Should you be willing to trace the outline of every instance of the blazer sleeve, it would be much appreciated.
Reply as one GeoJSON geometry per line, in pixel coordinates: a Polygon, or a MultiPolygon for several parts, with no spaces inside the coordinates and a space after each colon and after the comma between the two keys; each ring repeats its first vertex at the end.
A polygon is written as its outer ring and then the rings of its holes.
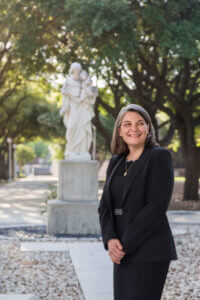
{"type": "Polygon", "coordinates": [[[107,243],[110,239],[115,238],[117,238],[117,235],[115,231],[114,225],[111,218],[111,210],[110,206],[107,202],[107,200],[105,194],[106,187],[107,183],[107,180],[111,172],[113,163],[114,163],[114,158],[112,157],[109,163],[106,174],[106,183],[105,183],[102,195],[98,209],[100,226],[101,228],[102,237],[104,246],[105,249],[108,250],[108,246],[107,243]]]}
{"type": "Polygon", "coordinates": [[[138,214],[134,219],[127,227],[122,237],[121,242],[123,246],[124,250],[127,254],[132,254],[136,252],[151,236],[154,232],[160,225],[163,221],[166,216],[166,212],[172,195],[174,182],[174,174],[172,158],[170,152],[166,149],[161,149],[157,154],[153,160],[151,165],[149,183],[147,193],[146,203],[142,210],[138,214]]]}

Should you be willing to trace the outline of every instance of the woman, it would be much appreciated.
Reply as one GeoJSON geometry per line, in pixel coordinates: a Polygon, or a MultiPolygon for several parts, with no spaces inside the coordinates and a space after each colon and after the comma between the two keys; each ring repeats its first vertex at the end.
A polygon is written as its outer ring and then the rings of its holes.
{"type": "Polygon", "coordinates": [[[111,150],[114,155],[111,159],[107,171],[107,177],[98,211],[100,216],[100,222],[104,246],[114,264],[114,300],[160,300],[171,260],[176,260],[177,256],[174,242],[166,214],[172,193],[174,180],[172,159],[168,150],[159,146],[155,141],[155,135],[153,126],[149,115],[143,107],[135,104],[130,104],[121,110],[116,120],[113,132],[113,136],[111,144],[111,150]]]}

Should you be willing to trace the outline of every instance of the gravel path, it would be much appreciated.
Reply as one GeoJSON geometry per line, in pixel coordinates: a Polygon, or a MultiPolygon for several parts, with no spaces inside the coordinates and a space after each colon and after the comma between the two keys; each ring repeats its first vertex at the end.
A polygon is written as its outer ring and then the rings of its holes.
{"type": "MultiPolygon", "coordinates": [[[[45,209],[44,195],[49,191],[48,182],[55,183],[56,179],[45,177],[29,178],[1,186],[0,191],[1,208],[0,211],[0,225],[0,293],[33,293],[37,294],[39,299],[56,300],[84,300],[81,288],[74,269],[69,252],[46,252],[42,251],[30,252],[20,252],[20,243],[30,241],[37,242],[64,242],[64,243],[80,241],[101,242],[99,238],[87,239],[76,238],[72,239],[61,237],[54,237],[46,235],[45,225],[45,215],[41,215],[41,211],[45,209]],[[13,224],[34,224],[34,226],[17,227],[13,228],[13,224]],[[5,229],[5,224],[11,226],[5,229]]],[[[200,249],[199,245],[200,237],[200,225],[172,225],[172,229],[174,234],[179,259],[171,263],[162,300],[200,300],[200,249]]],[[[180,209],[178,199],[174,204],[178,205],[176,209],[180,209]]],[[[181,191],[177,190],[175,192],[179,193],[181,191]]]]}
{"type": "MultiPolygon", "coordinates": [[[[30,230],[25,230],[22,228],[17,231],[11,228],[1,233],[0,238],[0,293],[36,293],[40,299],[57,300],[79,300],[83,299],[82,291],[78,280],[68,251],[64,252],[20,252],[20,242],[33,241],[45,242],[49,241],[56,242],[71,242],[82,241],[83,243],[88,239],[73,239],[59,238],[48,236],[40,228],[34,232],[30,230]]],[[[200,235],[200,225],[172,225],[172,229],[174,234],[179,259],[171,263],[162,300],[196,300],[200,299],[200,249],[199,245],[200,235]]],[[[89,239],[91,241],[97,241],[101,242],[99,238],[89,239]]]]}
{"type": "Polygon", "coordinates": [[[172,229],[175,234],[175,241],[177,249],[178,255],[178,260],[171,263],[165,287],[163,296],[163,300],[200,300],[200,249],[199,245],[200,237],[200,225],[172,225],[172,229]]]}
{"type": "Polygon", "coordinates": [[[18,294],[27,293],[34,293],[38,295],[40,299],[83,299],[81,289],[75,273],[74,268],[69,255],[69,252],[20,252],[20,244],[16,241],[4,242],[1,243],[1,281],[0,279],[1,286],[0,290],[2,294],[5,293],[14,293],[18,294]]]}

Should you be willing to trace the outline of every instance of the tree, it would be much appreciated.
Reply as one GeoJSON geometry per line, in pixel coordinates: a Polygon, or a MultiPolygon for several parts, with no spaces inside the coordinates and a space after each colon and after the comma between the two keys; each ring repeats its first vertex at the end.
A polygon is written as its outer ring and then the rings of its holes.
{"type": "Polygon", "coordinates": [[[107,89],[98,98],[95,108],[96,115],[95,124],[106,140],[110,141],[110,131],[100,122],[108,116],[115,118],[119,110],[125,103],[132,102],[139,103],[147,109],[152,117],[157,137],[161,145],[168,145],[176,129],[178,131],[183,151],[186,173],[186,180],[184,192],[184,199],[198,199],[198,181],[200,173],[200,148],[198,144],[198,136],[200,120],[200,97],[199,88],[200,74],[199,70],[200,32],[199,22],[200,18],[200,4],[198,0],[158,0],[101,0],[97,2],[92,0],[44,1],[24,1],[17,2],[17,15],[23,22],[24,31],[17,41],[20,57],[24,57],[32,66],[43,66],[50,69],[52,59],[56,59],[67,71],[71,62],[75,60],[82,63],[84,67],[106,81],[107,89]],[[157,116],[160,111],[164,112],[169,118],[162,123],[158,123],[157,116]],[[159,132],[164,126],[167,130],[165,137],[160,140],[159,132]],[[112,93],[114,101],[108,101],[107,93],[112,93]],[[106,112],[103,118],[100,112],[106,112]]]}
{"type": "MultiPolygon", "coordinates": [[[[155,117],[160,110],[168,115],[169,130],[165,139],[168,144],[176,127],[178,131],[184,156],[186,172],[186,179],[184,191],[184,199],[198,199],[198,190],[200,171],[200,148],[197,143],[197,131],[200,125],[200,92],[199,88],[200,76],[200,63],[199,59],[200,53],[200,4],[198,0],[163,1],[158,0],[148,1],[106,1],[76,0],[67,2],[66,6],[67,18],[66,25],[69,32],[73,32],[70,37],[71,44],[77,49],[77,55],[102,74],[114,95],[116,105],[119,109],[122,104],[122,95],[129,95],[129,99],[142,105],[148,110],[154,121],[154,125],[158,135],[158,124],[155,117]]],[[[99,98],[99,103],[115,118],[115,109],[99,98]]]]}
{"type": "Polygon", "coordinates": [[[0,113],[4,114],[4,118],[0,122],[1,126],[0,127],[0,178],[6,179],[8,175],[7,172],[7,156],[8,150],[7,137],[11,137],[15,144],[25,143],[32,140],[36,137],[40,137],[48,140],[54,135],[59,137],[63,131],[54,128],[55,124],[51,126],[44,125],[40,120],[44,115],[49,114],[54,114],[58,113],[57,105],[48,101],[47,100],[48,92],[44,89],[43,91],[39,89],[39,83],[36,85],[34,84],[27,86],[26,95],[26,101],[22,101],[13,114],[12,113],[14,104],[18,99],[23,91],[14,94],[8,98],[4,105],[5,106],[0,107],[0,113]]]}
{"type": "Polygon", "coordinates": [[[26,164],[32,162],[35,157],[35,155],[34,150],[30,147],[26,145],[19,145],[17,148],[16,153],[17,157],[17,161],[19,165],[21,171],[22,171],[22,167],[26,164]]]}
{"type": "Polygon", "coordinates": [[[41,158],[49,158],[50,154],[49,147],[48,149],[48,144],[46,143],[42,140],[38,140],[34,141],[27,143],[27,147],[28,146],[32,148],[34,152],[36,157],[41,158]]]}
{"type": "Polygon", "coordinates": [[[40,114],[48,111],[47,103],[44,103],[45,98],[42,99],[38,94],[36,98],[30,91],[30,85],[28,81],[30,82],[30,76],[34,71],[33,65],[28,69],[27,65],[24,62],[23,57],[20,58],[19,51],[17,48],[16,41],[20,31],[19,28],[19,18],[15,17],[14,5],[18,2],[13,0],[7,2],[0,0],[0,25],[1,29],[0,34],[0,178],[6,179],[8,176],[7,172],[8,168],[7,164],[8,158],[8,149],[7,138],[9,137],[13,138],[15,143],[20,142],[22,138],[31,138],[36,134],[42,134],[42,130],[38,125],[37,118],[40,114]]]}

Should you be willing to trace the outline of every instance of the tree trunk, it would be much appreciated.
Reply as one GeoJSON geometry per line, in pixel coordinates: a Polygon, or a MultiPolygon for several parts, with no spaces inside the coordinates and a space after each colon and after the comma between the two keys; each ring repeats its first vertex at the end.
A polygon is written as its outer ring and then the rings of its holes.
{"type": "Polygon", "coordinates": [[[0,157],[0,179],[2,179],[7,180],[8,178],[8,163],[6,161],[4,156],[2,154],[0,157]]]}
{"type": "Polygon", "coordinates": [[[190,150],[190,146],[188,149],[184,149],[184,154],[185,174],[185,178],[186,178],[184,187],[184,191],[183,200],[199,200],[199,186],[200,168],[200,163],[199,152],[197,148],[196,147],[196,152],[194,148],[190,150]]]}

